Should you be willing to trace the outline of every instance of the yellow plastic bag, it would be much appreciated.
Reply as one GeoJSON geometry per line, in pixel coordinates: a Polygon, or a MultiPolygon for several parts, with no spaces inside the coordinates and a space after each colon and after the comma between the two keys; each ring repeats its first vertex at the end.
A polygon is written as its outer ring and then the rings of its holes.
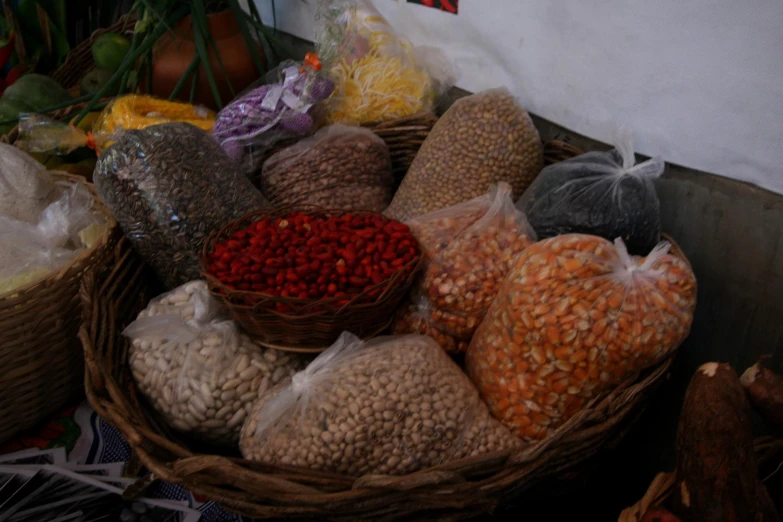
{"type": "Polygon", "coordinates": [[[316,45],[325,69],[335,83],[335,91],[328,103],[328,117],[331,123],[345,122],[374,123],[392,120],[432,110],[436,102],[436,98],[454,84],[454,71],[440,48],[415,48],[399,36],[368,0],[321,0],[317,19],[320,23],[316,45]]]}
{"type": "Polygon", "coordinates": [[[28,152],[66,154],[78,148],[88,146],[98,153],[111,145],[115,136],[123,130],[135,130],[169,122],[184,122],[189,123],[205,131],[209,131],[215,122],[216,114],[204,107],[180,102],[168,101],[145,95],[127,95],[115,99],[108,105],[97,119],[91,132],[39,114],[25,114],[20,120],[18,146],[28,152]]]}

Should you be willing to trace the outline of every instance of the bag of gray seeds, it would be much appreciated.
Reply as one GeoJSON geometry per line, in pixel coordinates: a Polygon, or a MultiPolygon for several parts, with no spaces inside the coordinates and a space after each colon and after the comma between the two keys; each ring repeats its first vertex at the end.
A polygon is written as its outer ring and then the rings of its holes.
{"type": "Polygon", "coordinates": [[[101,154],[94,175],[96,189],[135,248],[152,267],[168,290],[200,276],[199,255],[206,237],[229,222],[264,206],[266,202],[259,191],[236,168],[216,141],[207,133],[187,123],[168,123],[142,129],[121,132],[115,143],[101,154]]]}
{"type": "Polygon", "coordinates": [[[12,145],[0,144],[0,216],[29,223],[36,223],[41,213],[48,205],[56,200],[59,194],[45,166],[23,151],[12,145]]]}
{"type": "Polygon", "coordinates": [[[664,170],[664,161],[656,158],[635,165],[632,135],[624,131],[615,149],[607,152],[589,152],[545,168],[516,203],[516,207],[525,212],[539,239],[572,233],[590,234],[612,241],[619,237],[623,240],[632,255],[647,256],[660,240],[661,228],[660,204],[653,182],[664,170]]]}
{"type": "Polygon", "coordinates": [[[272,464],[285,464],[355,476],[367,474],[406,474],[451,460],[514,447],[520,442],[503,426],[490,416],[477,391],[467,377],[432,338],[418,335],[378,338],[365,343],[347,331],[327,350],[321,354],[305,369],[261,398],[246,421],[241,434],[240,448],[245,458],[272,464]]]}
{"type": "Polygon", "coordinates": [[[243,422],[260,394],[304,368],[309,360],[305,356],[263,348],[238,331],[234,323],[221,317],[218,304],[210,294],[204,281],[193,281],[154,299],[122,333],[131,339],[129,364],[138,388],[172,427],[214,444],[233,445],[237,443],[243,422]]]}

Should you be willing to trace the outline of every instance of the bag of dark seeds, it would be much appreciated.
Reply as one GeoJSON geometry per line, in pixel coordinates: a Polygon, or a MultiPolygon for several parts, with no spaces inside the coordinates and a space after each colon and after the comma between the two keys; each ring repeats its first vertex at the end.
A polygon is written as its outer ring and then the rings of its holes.
{"type": "Polygon", "coordinates": [[[611,241],[621,237],[632,255],[646,255],[660,242],[660,204],[653,182],[664,170],[664,160],[654,158],[636,165],[632,137],[628,134],[621,138],[615,149],[607,152],[590,152],[545,168],[515,205],[526,214],[539,239],[570,233],[581,233],[599,236],[611,241]]]}
{"type": "Polygon", "coordinates": [[[199,255],[206,237],[229,222],[264,206],[266,202],[259,191],[236,168],[213,138],[207,133],[187,123],[169,123],[138,130],[125,131],[118,136],[116,142],[101,154],[93,176],[96,189],[136,249],[151,266],[168,289],[200,277],[199,255]]]}

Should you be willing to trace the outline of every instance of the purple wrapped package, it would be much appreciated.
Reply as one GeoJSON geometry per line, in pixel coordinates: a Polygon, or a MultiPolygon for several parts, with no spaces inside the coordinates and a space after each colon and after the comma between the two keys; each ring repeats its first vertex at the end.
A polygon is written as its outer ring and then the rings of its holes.
{"type": "Polygon", "coordinates": [[[292,62],[280,66],[281,78],[279,83],[261,86],[238,98],[220,111],[211,132],[221,145],[230,158],[249,172],[256,170],[252,158],[281,139],[306,135],[314,131],[313,109],[316,104],[327,99],[332,93],[334,85],[330,79],[319,75],[314,68],[302,67],[292,62]]]}

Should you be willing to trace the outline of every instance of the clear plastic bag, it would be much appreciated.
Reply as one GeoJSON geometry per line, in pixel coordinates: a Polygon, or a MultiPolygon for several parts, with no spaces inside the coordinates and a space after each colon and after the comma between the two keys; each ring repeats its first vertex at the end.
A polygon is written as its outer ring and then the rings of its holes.
{"type": "Polygon", "coordinates": [[[29,223],[36,223],[40,214],[57,195],[54,183],[43,165],[27,154],[12,145],[0,144],[0,216],[29,223]]]}
{"type": "Polygon", "coordinates": [[[393,194],[393,179],[390,154],[385,142],[371,131],[364,128],[337,124],[320,129],[316,134],[293,145],[275,154],[264,163],[261,179],[261,192],[274,204],[310,204],[325,208],[349,210],[366,210],[380,212],[388,206],[393,194]]]}
{"type": "Polygon", "coordinates": [[[656,158],[635,165],[632,134],[624,130],[619,133],[617,148],[608,152],[590,152],[545,168],[517,202],[517,207],[525,211],[531,224],[541,239],[569,233],[585,233],[613,240],[618,237],[622,238],[633,255],[647,255],[660,240],[661,227],[660,204],[653,182],[664,170],[664,161],[656,158]]]}
{"type": "Polygon", "coordinates": [[[204,281],[193,281],[154,299],[122,333],[132,340],[129,361],[132,374],[139,388],[172,427],[209,442],[224,445],[236,445],[242,424],[259,395],[303,368],[308,360],[303,356],[264,348],[253,342],[220,313],[218,303],[210,295],[204,281]]]}
{"type": "Polygon", "coordinates": [[[246,458],[274,464],[285,464],[356,476],[373,473],[396,475],[409,473],[455,459],[513,447],[519,442],[501,425],[492,419],[466,376],[432,339],[419,335],[378,338],[365,343],[350,333],[344,333],[331,347],[320,355],[304,370],[260,399],[242,430],[240,448],[246,458]]]}
{"type": "Polygon", "coordinates": [[[63,182],[57,184],[54,190],[58,197],[41,212],[36,223],[29,223],[0,215],[0,227],[3,231],[0,241],[0,292],[9,292],[50,274],[63,267],[85,248],[91,246],[85,242],[83,232],[95,225],[105,224],[105,216],[93,209],[94,199],[84,184],[80,183],[63,182]]]}
{"type": "Polygon", "coordinates": [[[456,81],[456,72],[440,49],[428,47],[414,48],[405,40],[398,36],[369,0],[320,0],[316,16],[316,47],[326,70],[335,83],[335,93],[329,100],[328,111],[330,122],[375,123],[397,119],[433,109],[438,96],[447,91],[456,81]]]}
{"type": "Polygon", "coordinates": [[[181,102],[164,100],[150,96],[132,94],[116,98],[102,111],[93,124],[90,132],[39,114],[23,114],[20,119],[17,146],[31,152],[42,153],[67,154],[80,147],[89,147],[100,153],[103,149],[108,148],[122,131],[142,129],[165,123],[176,122],[188,123],[208,132],[215,122],[215,113],[202,106],[197,106],[181,102]]]}
{"type": "Polygon", "coordinates": [[[467,371],[493,415],[526,441],[534,442],[545,438],[599,395],[638,372],[668,356],[688,336],[697,300],[697,282],[687,260],[669,253],[670,243],[660,243],[646,258],[630,256],[620,238],[613,243],[594,235],[569,234],[543,240],[528,247],[518,258],[472,340],[466,356],[467,371]]]}
{"type": "Polygon", "coordinates": [[[101,154],[93,176],[96,189],[136,249],[155,270],[168,289],[200,277],[199,255],[206,237],[229,222],[264,206],[266,202],[260,193],[245,176],[239,173],[220,147],[209,134],[191,125],[183,123],[170,123],[123,132],[116,143],[101,154]]]}
{"type": "Polygon", "coordinates": [[[260,166],[258,160],[266,149],[282,139],[304,136],[315,130],[314,109],[316,104],[325,100],[332,94],[333,82],[319,74],[320,64],[317,57],[311,53],[302,65],[289,61],[280,65],[277,83],[263,85],[234,100],[219,112],[212,133],[232,160],[247,173],[256,171],[260,166]]]}
{"type": "MultiPolygon", "coordinates": [[[[439,332],[439,336],[453,338],[443,346],[448,352],[454,348],[463,350],[484,317],[516,257],[536,239],[523,213],[514,207],[511,188],[506,182],[491,187],[486,198],[458,205],[451,212],[453,216],[472,215],[473,208],[480,208],[485,201],[491,202],[484,214],[460,233],[434,257],[425,272],[418,292],[416,313],[420,319],[429,322],[431,328],[439,332]]],[[[395,332],[400,333],[405,324],[395,326],[395,332]]],[[[448,214],[450,209],[445,209],[437,214],[448,214]]]]}

